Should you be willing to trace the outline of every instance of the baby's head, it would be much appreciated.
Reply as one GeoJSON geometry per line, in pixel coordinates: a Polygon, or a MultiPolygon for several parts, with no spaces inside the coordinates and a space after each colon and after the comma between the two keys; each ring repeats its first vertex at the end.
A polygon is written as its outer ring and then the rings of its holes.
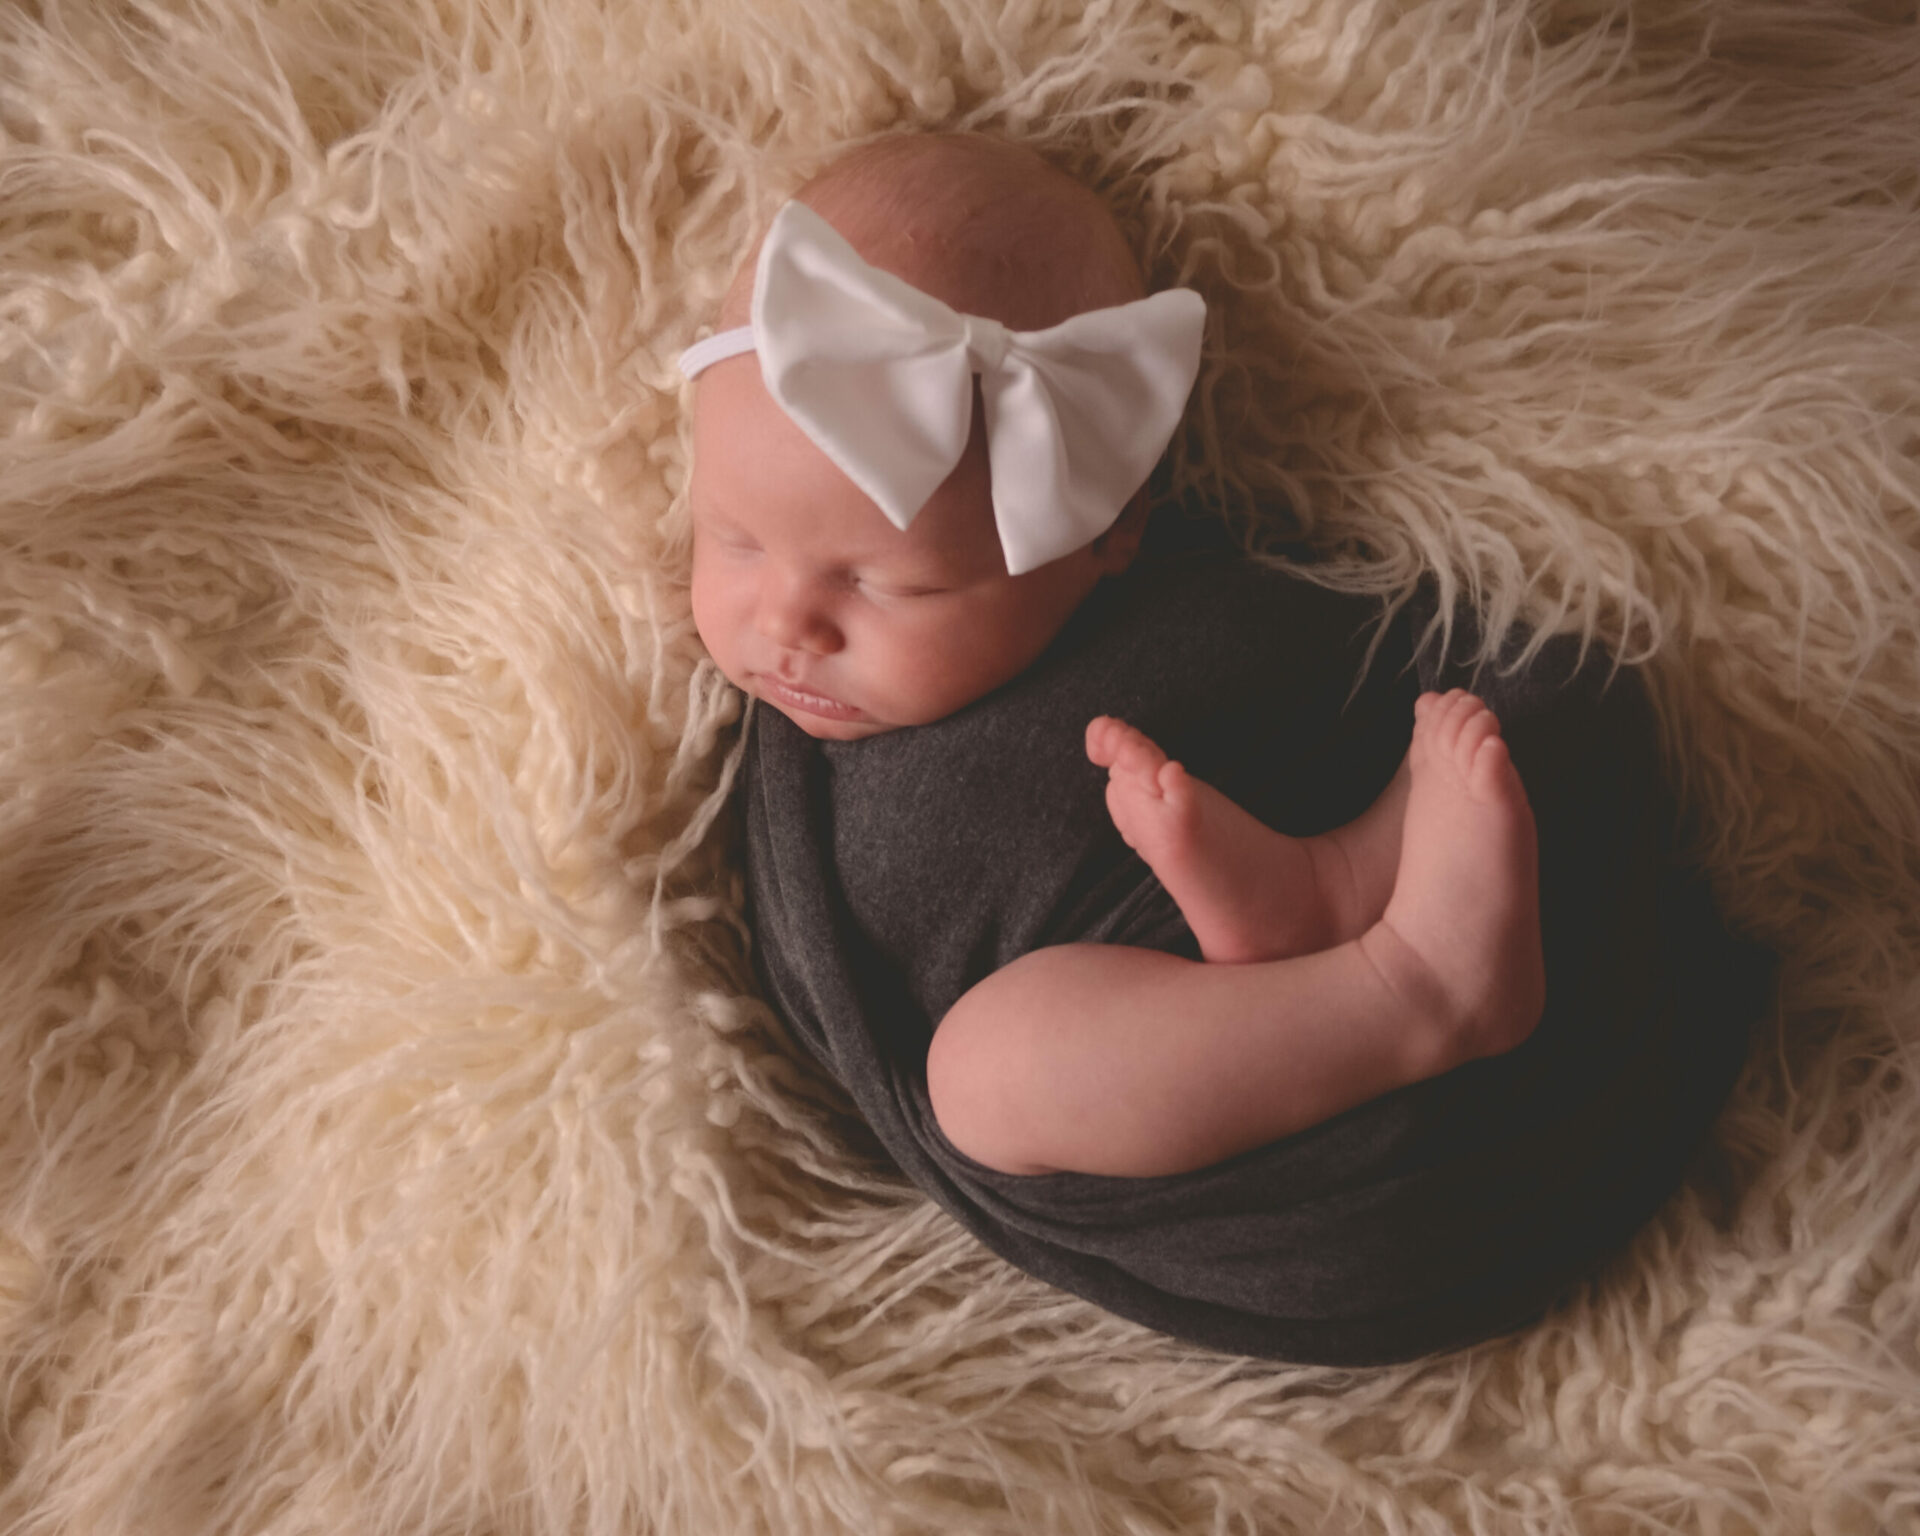
{"type": "MultiPolygon", "coordinates": [[[[942,718],[1010,680],[1039,656],[1103,576],[1124,570],[1138,549],[1146,512],[1143,490],[1098,536],[1021,574],[1010,574],[996,522],[977,378],[970,432],[956,467],[902,529],[823,452],[770,393],[753,351],[707,365],[695,393],[690,503],[694,529],[693,612],[702,639],[727,678],[821,739],[855,739],[942,718]]],[[[1129,303],[1146,292],[1138,267],[1108,210],[1094,194],[1024,148],[968,135],[890,137],[852,152],[805,185],[796,199],[826,220],[866,263],[959,311],[1021,331],[1043,330],[1081,312],[1129,303]]],[[[754,287],[757,247],[731,285],[719,319],[723,328],[747,323],[754,287]]]]}

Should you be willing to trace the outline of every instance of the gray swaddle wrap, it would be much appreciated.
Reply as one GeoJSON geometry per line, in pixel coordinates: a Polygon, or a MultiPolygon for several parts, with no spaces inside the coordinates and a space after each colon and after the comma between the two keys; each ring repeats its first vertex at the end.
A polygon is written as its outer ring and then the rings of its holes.
{"type": "Polygon", "coordinates": [[[1671,827],[1648,708],[1636,677],[1561,637],[1512,677],[1412,654],[1419,619],[1398,615],[1356,689],[1381,608],[1223,553],[1189,552],[1146,560],[1096,593],[1037,664],[994,694],[939,722],[852,743],[817,743],[770,708],[755,711],[743,779],[749,897],[761,983],[789,1026],[840,1084],[903,1172],[1003,1257],[1032,1274],[1163,1332],[1226,1350],[1310,1362],[1357,1364],[1412,1357],[1518,1327],[1630,1235],[1674,1188],[1736,1074],[1769,975],[1766,955],[1726,936],[1700,883],[1670,864],[1671,827]],[[942,1137],[926,1097],[925,1057],[935,1024],[964,990],[1038,945],[1099,940],[1198,955],[1178,907],[1113,829],[1104,802],[1106,774],[1083,755],[1085,723],[1101,712],[1122,716],[1266,823],[1300,836],[1350,821],[1387,785],[1405,751],[1420,688],[1472,685],[1498,713],[1539,825],[1548,1000],[1541,1026],[1521,1049],[1391,1093],[1300,1134],[1196,1172],[1160,1178],[1003,1174],[971,1161],[942,1137]]]}

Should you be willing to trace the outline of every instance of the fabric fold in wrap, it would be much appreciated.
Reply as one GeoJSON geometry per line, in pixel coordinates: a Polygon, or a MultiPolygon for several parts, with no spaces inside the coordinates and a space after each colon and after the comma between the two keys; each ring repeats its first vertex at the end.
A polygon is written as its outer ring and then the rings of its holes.
{"type": "Polygon", "coordinates": [[[1410,1358],[1519,1327],[1629,1236],[1675,1188],[1736,1074],[1770,977],[1766,954],[1727,936],[1700,881],[1676,868],[1650,712],[1635,674],[1557,638],[1516,674],[1469,670],[1414,644],[1425,616],[1412,604],[1389,625],[1358,687],[1379,607],[1224,555],[1162,558],[1102,588],[1038,664],[999,692],[936,724],[851,743],[817,743],[769,708],[755,711],[744,782],[750,899],[761,982],[792,1030],[837,1080],[905,1174],[998,1253],[1027,1272],[1163,1332],[1231,1352],[1354,1365],[1410,1358]],[[1380,1098],[1298,1135],[1193,1173],[1151,1179],[1005,1175],[972,1162],[942,1137],[926,1097],[925,1056],[937,1019],[980,977],[1039,944],[1103,940],[1198,955],[1176,905],[1110,826],[1103,774],[1081,750],[1086,721],[1101,712],[1125,717],[1270,825],[1303,836],[1349,821],[1388,784],[1410,739],[1413,699],[1422,687],[1474,686],[1499,715],[1539,825],[1549,1000],[1541,1026],[1522,1048],[1380,1098]]]}

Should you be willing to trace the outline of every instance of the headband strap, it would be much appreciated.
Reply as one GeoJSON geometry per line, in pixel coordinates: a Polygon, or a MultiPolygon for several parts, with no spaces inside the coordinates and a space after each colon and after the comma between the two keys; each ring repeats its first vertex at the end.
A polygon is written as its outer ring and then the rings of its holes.
{"type": "Polygon", "coordinates": [[[715,363],[754,350],[754,335],[751,325],[724,330],[695,343],[683,351],[678,360],[678,367],[685,378],[692,379],[715,363]]]}

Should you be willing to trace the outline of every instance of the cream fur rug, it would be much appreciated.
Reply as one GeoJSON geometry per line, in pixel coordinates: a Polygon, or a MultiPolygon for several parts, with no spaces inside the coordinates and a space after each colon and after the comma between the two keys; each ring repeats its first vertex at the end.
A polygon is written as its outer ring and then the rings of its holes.
{"type": "Polygon", "coordinates": [[[12,1533],[1253,1532],[1909,1532],[1920,1529],[1920,40],[1911,0],[1268,0],[906,0],[869,5],[721,0],[25,0],[0,19],[0,1528],[12,1533]],[[1697,1176],[1618,1264],[1525,1336],[1409,1368],[1351,1373],[1241,1363],[1155,1338],[1009,1272],[890,1174],[752,997],[722,805],[737,710],[689,626],[678,350],[708,316],[757,219],[825,154],[880,129],[962,125],[1029,138],[1109,189],[1162,282],[1196,282],[1218,323],[1171,489],[1246,509],[1283,491],[1348,582],[1388,590],[1434,568],[1493,604],[1648,656],[1704,854],[1737,921],[1783,949],[1782,1004],[1697,1176]]]}

